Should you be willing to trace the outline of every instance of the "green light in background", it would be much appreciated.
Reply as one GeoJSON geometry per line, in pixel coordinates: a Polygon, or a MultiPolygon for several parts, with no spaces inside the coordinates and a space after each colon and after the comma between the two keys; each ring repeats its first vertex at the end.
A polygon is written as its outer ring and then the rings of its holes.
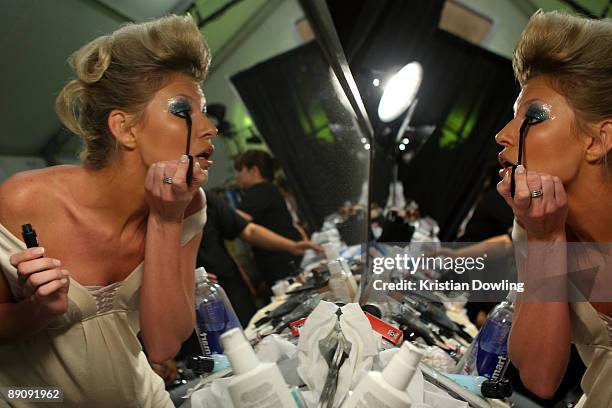
{"type": "Polygon", "coordinates": [[[477,120],[477,115],[478,109],[481,103],[480,99],[470,106],[469,102],[463,101],[459,102],[448,114],[444,123],[439,141],[439,147],[443,149],[449,149],[456,148],[460,143],[465,143],[470,136],[477,120]]]}

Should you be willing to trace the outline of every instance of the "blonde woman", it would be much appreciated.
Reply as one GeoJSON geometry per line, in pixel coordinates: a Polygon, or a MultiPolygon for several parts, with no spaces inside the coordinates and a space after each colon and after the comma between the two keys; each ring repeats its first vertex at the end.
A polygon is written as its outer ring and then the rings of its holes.
{"type": "MultiPolygon", "coordinates": [[[[211,55],[196,25],[189,18],[172,16],[145,23],[126,25],[111,34],[97,38],[73,54],[69,60],[77,78],[67,83],[57,98],[56,109],[62,122],[85,141],[81,166],[58,166],[13,175],[0,188],[0,383],[4,386],[58,386],[63,388],[63,403],[48,406],[77,407],[173,407],[162,381],[150,368],[136,336],[140,333],[149,358],[155,364],[172,358],[194,327],[194,266],[205,218],[206,197],[200,187],[206,180],[215,129],[205,114],[205,100],[200,85],[207,72],[211,55]],[[31,223],[38,236],[40,247],[27,249],[21,239],[21,224],[31,223]],[[185,154],[188,121],[191,126],[190,158],[185,154]],[[187,183],[189,163],[193,161],[191,183],[187,183]]],[[[30,407],[27,402],[0,400],[0,406],[30,407]]]]}
{"type": "MultiPolygon", "coordinates": [[[[549,289],[561,291],[553,295],[561,295],[567,286],[564,280],[559,286],[559,276],[567,275],[572,261],[567,255],[566,242],[612,243],[612,178],[610,156],[612,148],[612,22],[604,20],[597,21],[556,12],[545,13],[537,12],[530,20],[515,51],[513,63],[516,76],[522,88],[515,105],[515,117],[495,138],[504,148],[500,155],[503,179],[497,189],[512,208],[515,216],[514,241],[527,243],[522,272],[523,280],[537,282],[539,278],[545,278],[549,289]],[[528,130],[521,143],[520,135],[528,126],[528,130]],[[522,164],[512,171],[522,155],[522,164]],[[512,177],[516,183],[513,195],[512,177]]],[[[607,407],[612,405],[612,306],[611,287],[604,284],[596,288],[602,294],[601,301],[572,302],[562,299],[518,301],[509,342],[510,358],[519,370],[524,384],[540,397],[547,398],[553,394],[562,379],[568,361],[571,341],[575,344],[587,368],[581,384],[584,394],[578,405],[584,407],[607,407]]],[[[610,283],[609,266],[597,279],[610,283]]],[[[610,256],[605,248],[599,256],[603,259],[610,256]]]]}

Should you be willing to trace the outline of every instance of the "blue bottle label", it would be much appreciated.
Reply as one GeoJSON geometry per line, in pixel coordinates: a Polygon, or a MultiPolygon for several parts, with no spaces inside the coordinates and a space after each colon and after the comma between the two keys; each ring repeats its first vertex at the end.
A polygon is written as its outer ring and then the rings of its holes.
{"type": "Polygon", "coordinates": [[[492,380],[498,380],[502,378],[508,363],[508,355],[507,346],[508,338],[511,326],[509,322],[499,322],[488,319],[477,338],[477,348],[475,366],[477,372],[473,374],[486,377],[492,380]]]}
{"type": "Polygon", "coordinates": [[[211,354],[223,354],[223,349],[220,337],[224,332],[231,328],[223,301],[220,299],[203,302],[196,308],[196,314],[201,344],[206,344],[211,354]]]}
{"type": "Polygon", "coordinates": [[[200,330],[199,323],[197,329],[197,334],[199,338],[199,342],[204,356],[208,356],[212,355],[212,353],[208,343],[207,335],[205,331],[200,330]]]}

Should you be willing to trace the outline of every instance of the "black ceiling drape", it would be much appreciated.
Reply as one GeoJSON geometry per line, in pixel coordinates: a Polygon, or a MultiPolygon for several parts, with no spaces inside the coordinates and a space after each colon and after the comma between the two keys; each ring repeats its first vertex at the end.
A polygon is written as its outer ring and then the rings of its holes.
{"type": "MultiPolygon", "coordinates": [[[[379,136],[385,126],[377,118],[377,107],[382,90],[372,86],[372,78],[394,71],[413,60],[423,64],[424,76],[418,95],[419,101],[411,123],[415,126],[433,124],[438,128],[417,156],[408,165],[399,159],[399,176],[404,185],[405,196],[418,202],[422,213],[432,216],[441,226],[441,240],[452,240],[461,221],[472,204],[492,166],[496,165],[498,147],[494,141],[494,136],[512,116],[512,106],[518,90],[509,61],[437,28],[444,0],[329,0],[328,4],[368,113],[379,136]]],[[[391,162],[388,156],[378,151],[375,155],[373,180],[375,200],[385,202],[390,174],[391,162]]],[[[389,125],[393,137],[399,128],[401,118],[389,125]]]]}

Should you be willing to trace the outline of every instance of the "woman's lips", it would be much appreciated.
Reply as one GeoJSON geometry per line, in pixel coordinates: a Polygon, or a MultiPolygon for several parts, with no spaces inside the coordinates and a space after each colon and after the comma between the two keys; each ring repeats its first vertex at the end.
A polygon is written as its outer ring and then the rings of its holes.
{"type": "Polygon", "coordinates": [[[508,160],[500,153],[498,156],[498,160],[502,168],[499,171],[499,173],[500,177],[504,177],[506,172],[507,171],[511,172],[513,167],[515,167],[515,164],[508,160]]]}
{"type": "Polygon", "coordinates": [[[209,148],[203,151],[197,155],[195,157],[199,163],[202,168],[207,169],[211,166],[212,166],[213,162],[213,161],[208,159],[213,155],[214,151],[214,145],[211,144],[209,148]]]}

